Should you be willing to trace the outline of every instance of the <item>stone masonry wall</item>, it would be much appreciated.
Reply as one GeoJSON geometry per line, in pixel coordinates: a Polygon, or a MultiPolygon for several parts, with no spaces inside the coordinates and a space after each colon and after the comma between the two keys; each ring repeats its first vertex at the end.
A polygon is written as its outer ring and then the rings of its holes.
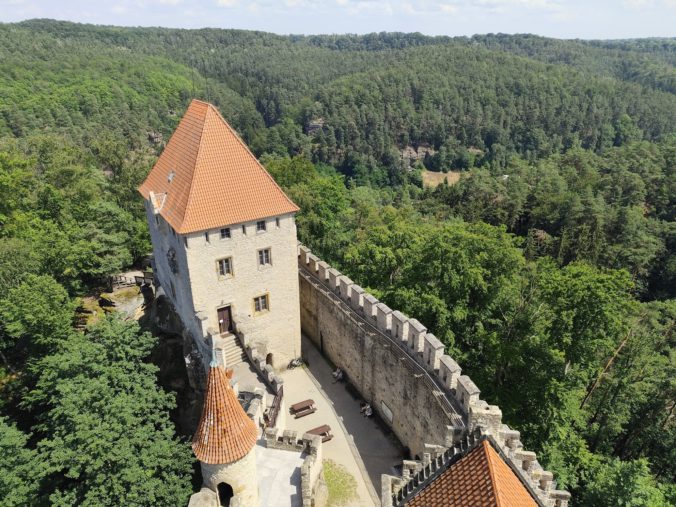
{"type": "Polygon", "coordinates": [[[305,246],[298,246],[302,330],[333,363],[345,371],[347,378],[413,454],[429,460],[430,448],[442,452],[477,430],[493,439],[524,482],[530,485],[544,506],[565,507],[570,494],[564,491],[558,491],[552,473],[544,470],[537,460],[535,453],[523,449],[519,433],[503,423],[500,408],[480,399],[480,390],[450,356],[444,354],[444,345],[419,322],[391,309],[314,255],[305,246]]]}
{"type": "Polygon", "coordinates": [[[210,230],[208,242],[204,232],[185,234],[186,250],[193,301],[197,318],[201,320],[202,336],[218,332],[217,309],[230,304],[236,329],[246,341],[243,345],[256,348],[263,357],[271,352],[274,369],[284,369],[290,360],[300,355],[300,331],[296,247],[296,227],[293,213],[266,219],[266,231],[256,231],[256,222],[230,225],[230,237],[221,239],[219,229],[210,230]],[[217,262],[221,258],[231,258],[233,275],[219,276],[217,262]],[[269,294],[269,310],[262,312],[254,312],[254,297],[269,294]],[[268,247],[271,253],[271,265],[260,266],[258,262],[258,251],[268,247]]]}
{"type": "MultiPolygon", "coordinates": [[[[412,455],[422,455],[426,443],[448,446],[465,431],[467,418],[463,414],[459,403],[437,383],[431,373],[415,360],[415,355],[396,345],[391,336],[380,331],[376,319],[364,320],[362,306],[357,306],[356,294],[363,294],[344,276],[333,277],[341,282],[341,292],[329,289],[329,270],[324,266],[320,276],[312,269],[318,263],[305,247],[301,247],[300,295],[301,301],[301,321],[303,331],[330,360],[344,371],[347,379],[390,427],[402,443],[409,448],[412,455]],[[345,295],[350,287],[354,289],[356,310],[350,308],[345,295]],[[312,265],[304,264],[303,259],[311,259],[312,265]],[[324,281],[319,280],[326,273],[324,281]]],[[[391,311],[384,317],[385,305],[380,305],[380,324],[391,321],[391,311]]],[[[425,328],[418,325],[415,340],[422,340],[425,335],[425,328]]],[[[432,344],[432,334],[428,340],[432,344]]],[[[366,298],[375,299],[366,294],[366,298]]]]}

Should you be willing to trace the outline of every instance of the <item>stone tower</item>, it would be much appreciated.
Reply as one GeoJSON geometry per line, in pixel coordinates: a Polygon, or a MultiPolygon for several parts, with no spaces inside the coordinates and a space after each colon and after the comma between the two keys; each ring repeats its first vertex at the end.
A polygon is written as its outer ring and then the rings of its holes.
{"type": "Polygon", "coordinates": [[[258,507],[259,503],[255,448],[257,437],[256,423],[247,416],[239,402],[230,384],[231,370],[227,372],[212,359],[209,371],[207,388],[201,418],[192,443],[193,450],[201,465],[203,480],[203,487],[212,492],[203,491],[191,501],[191,505],[205,507],[209,505],[228,505],[228,499],[230,507],[258,507]],[[213,493],[219,496],[217,500],[213,493]]]}
{"type": "Polygon", "coordinates": [[[153,246],[155,279],[172,303],[186,330],[194,339],[203,358],[211,357],[211,337],[218,353],[237,336],[246,344],[256,349],[276,369],[284,368],[291,359],[300,355],[300,321],[295,214],[299,209],[284,193],[212,104],[193,100],[155,165],[139,189],[144,198],[149,228],[153,246]]]}

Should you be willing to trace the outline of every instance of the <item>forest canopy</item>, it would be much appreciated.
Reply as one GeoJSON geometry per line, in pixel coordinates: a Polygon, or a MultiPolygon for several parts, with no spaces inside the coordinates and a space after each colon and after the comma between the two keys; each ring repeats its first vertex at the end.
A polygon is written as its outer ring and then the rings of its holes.
{"type": "Polygon", "coordinates": [[[72,325],[82,297],[97,293],[108,277],[140,262],[151,251],[142,201],[136,191],[193,97],[213,102],[301,209],[297,217],[299,239],[389,305],[421,320],[443,343],[522,438],[580,506],[664,506],[676,504],[676,401],[674,331],[676,306],[676,39],[605,41],[558,40],[528,35],[487,34],[470,37],[429,37],[419,34],[389,33],[363,35],[287,36],[240,30],[103,27],[45,20],[0,25],[0,446],[6,459],[0,463],[0,502],[4,505],[185,505],[191,491],[192,455],[170,420],[176,397],[160,388],[150,356],[157,340],[132,323],[110,316],[84,333],[72,325]],[[429,173],[455,175],[455,182],[432,186],[422,183],[429,173]]]}

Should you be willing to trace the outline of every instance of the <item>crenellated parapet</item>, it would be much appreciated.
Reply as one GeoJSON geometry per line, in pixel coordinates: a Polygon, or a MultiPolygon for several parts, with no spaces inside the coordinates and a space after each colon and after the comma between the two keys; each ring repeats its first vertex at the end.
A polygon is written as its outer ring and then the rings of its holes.
{"type": "Polygon", "coordinates": [[[333,298],[347,311],[351,312],[405,355],[406,359],[415,363],[417,369],[411,372],[427,382],[428,387],[441,402],[440,407],[450,407],[460,415],[465,424],[452,426],[455,430],[450,441],[446,439],[426,448],[438,450],[429,453],[434,459],[426,455],[418,462],[404,462],[404,476],[400,478],[384,476],[383,488],[398,492],[406,489],[407,480],[421,473],[444,453],[450,452],[448,459],[462,451],[464,445],[470,445],[468,439],[486,436],[492,439],[524,483],[530,486],[545,507],[566,507],[570,496],[569,492],[556,490],[556,484],[551,473],[544,470],[537,460],[535,453],[523,450],[519,432],[511,429],[502,423],[502,413],[499,407],[488,403],[480,398],[480,390],[468,375],[463,375],[460,365],[450,356],[444,353],[445,345],[419,321],[389,307],[325,262],[320,260],[306,247],[299,244],[298,250],[300,274],[308,274],[333,294],[333,298]]]}
{"type": "Polygon", "coordinates": [[[281,430],[277,428],[267,428],[264,433],[264,439],[268,448],[305,453],[305,457],[301,469],[301,485],[302,503],[303,507],[311,507],[313,504],[313,498],[317,484],[322,472],[322,437],[306,433],[299,438],[297,431],[289,430],[281,430]]]}

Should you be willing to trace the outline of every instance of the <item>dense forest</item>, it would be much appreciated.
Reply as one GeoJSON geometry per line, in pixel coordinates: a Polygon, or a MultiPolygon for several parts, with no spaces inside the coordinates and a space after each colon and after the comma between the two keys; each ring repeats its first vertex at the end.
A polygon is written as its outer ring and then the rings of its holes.
{"type": "Polygon", "coordinates": [[[509,423],[573,497],[574,506],[666,506],[676,504],[676,373],[674,335],[676,309],[676,39],[605,41],[563,41],[528,35],[489,35],[453,38],[394,33],[364,35],[284,36],[248,31],[100,27],[45,20],[0,25],[0,449],[0,504],[5,505],[185,505],[192,490],[193,458],[185,438],[178,436],[170,416],[176,396],[160,388],[150,354],[158,341],[134,323],[111,315],[83,332],[73,326],[82,297],[98,292],[108,276],[139,262],[151,249],[137,188],[193,96],[211,101],[240,133],[301,210],[297,218],[300,240],[387,303],[418,319],[437,335],[509,423]],[[430,187],[422,183],[425,171],[460,174],[457,183],[430,187]]]}

